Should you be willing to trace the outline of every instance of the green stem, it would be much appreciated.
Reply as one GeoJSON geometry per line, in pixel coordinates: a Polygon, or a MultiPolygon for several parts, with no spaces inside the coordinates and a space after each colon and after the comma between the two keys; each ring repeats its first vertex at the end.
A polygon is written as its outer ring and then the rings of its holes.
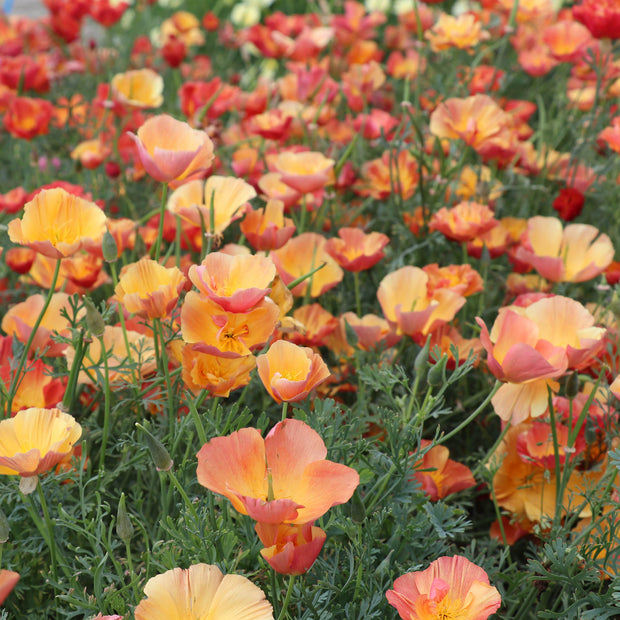
{"type": "Polygon", "coordinates": [[[289,582],[287,590],[283,604],[279,615],[277,620],[283,620],[287,614],[287,610],[291,596],[296,577],[294,574],[289,577],[289,582]]]}
{"type": "Polygon", "coordinates": [[[104,365],[105,384],[104,385],[104,421],[102,439],[99,458],[99,474],[103,473],[105,456],[110,426],[110,410],[111,394],[109,378],[109,370],[108,357],[104,342],[103,335],[99,339],[101,347],[101,354],[103,355],[104,365]]]}
{"type": "Polygon", "coordinates": [[[181,496],[187,508],[195,522],[197,529],[200,525],[200,520],[196,510],[193,504],[189,498],[185,490],[176,477],[171,468],[168,472],[170,478],[173,484],[181,496]]]}
{"type": "Polygon", "coordinates": [[[282,415],[281,420],[282,422],[286,420],[288,411],[288,403],[287,401],[283,401],[282,406],[282,415]]]}
{"type": "Polygon", "coordinates": [[[207,436],[195,403],[193,401],[193,395],[189,393],[187,395],[186,401],[188,405],[190,413],[193,419],[197,434],[201,445],[207,444],[207,436]]]}
{"type": "Polygon", "coordinates": [[[360,319],[362,318],[361,303],[360,287],[359,278],[359,272],[355,271],[357,272],[353,272],[354,282],[354,287],[356,304],[356,308],[357,314],[360,319]]]}
{"type": "Polygon", "coordinates": [[[8,394],[6,410],[7,414],[11,414],[12,402],[23,377],[21,377],[28,354],[37,331],[48,308],[54,293],[60,270],[61,262],[60,257],[56,262],[55,270],[53,275],[47,297],[41,310],[33,326],[29,337],[22,352],[19,363],[13,376],[8,394]]]}
{"type": "Polygon", "coordinates": [[[441,444],[445,442],[452,437],[457,434],[473,421],[489,403],[502,384],[498,379],[493,388],[487,397],[473,413],[465,420],[450,432],[447,434],[439,438],[436,443],[441,444]]]}
{"type": "Polygon", "coordinates": [[[163,237],[164,223],[164,217],[166,205],[168,187],[166,183],[162,183],[162,199],[159,212],[160,219],[159,222],[158,234],[155,242],[154,249],[154,260],[159,262],[162,241],[163,237]]]}

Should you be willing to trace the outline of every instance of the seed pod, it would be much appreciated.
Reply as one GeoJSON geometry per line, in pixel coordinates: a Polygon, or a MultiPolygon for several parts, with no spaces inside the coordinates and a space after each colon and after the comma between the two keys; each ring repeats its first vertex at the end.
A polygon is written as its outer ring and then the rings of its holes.
{"type": "Polygon", "coordinates": [[[134,528],[129,515],[126,509],[124,493],[121,493],[117,514],[116,532],[120,539],[127,544],[133,536],[134,528]]]}

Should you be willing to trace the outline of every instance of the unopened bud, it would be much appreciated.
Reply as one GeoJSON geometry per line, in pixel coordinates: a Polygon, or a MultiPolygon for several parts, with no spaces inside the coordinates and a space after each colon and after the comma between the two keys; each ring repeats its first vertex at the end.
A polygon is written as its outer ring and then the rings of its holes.
{"type": "Polygon", "coordinates": [[[565,384],[565,394],[567,398],[572,399],[578,395],[579,391],[579,374],[576,370],[566,377],[565,384]]]}
{"type": "Polygon", "coordinates": [[[87,327],[92,336],[96,338],[100,338],[103,336],[105,328],[105,324],[102,316],[93,303],[89,298],[83,297],[84,304],[86,308],[86,321],[87,327]]]}
{"type": "Polygon", "coordinates": [[[418,375],[424,372],[428,366],[429,361],[430,343],[430,335],[429,335],[424,345],[417,355],[414,362],[414,370],[418,375]]]}
{"type": "Polygon", "coordinates": [[[116,531],[120,539],[127,544],[133,536],[134,528],[129,515],[126,509],[124,492],[121,495],[119,502],[117,514],[116,531]]]}
{"type": "Polygon", "coordinates": [[[364,503],[359,493],[358,489],[356,489],[353,494],[351,501],[350,512],[352,521],[357,524],[360,524],[364,522],[366,518],[366,511],[364,503]]]}
{"type": "Polygon", "coordinates": [[[157,470],[160,471],[169,471],[173,465],[173,461],[164,445],[145,428],[140,424],[136,422],[136,426],[144,433],[148,447],[157,470]]]}
{"type": "Polygon", "coordinates": [[[448,355],[444,354],[437,362],[436,364],[429,369],[427,377],[427,381],[430,386],[439,386],[444,383],[446,379],[446,375],[445,371],[448,360],[448,355]]]}
{"type": "Polygon", "coordinates": [[[102,251],[103,257],[106,262],[111,263],[118,261],[118,246],[114,237],[107,229],[103,236],[102,243],[102,251]]]}
{"type": "Polygon", "coordinates": [[[0,508],[0,544],[6,543],[9,538],[10,530],[9,522],[4,512],[0,508]]]}

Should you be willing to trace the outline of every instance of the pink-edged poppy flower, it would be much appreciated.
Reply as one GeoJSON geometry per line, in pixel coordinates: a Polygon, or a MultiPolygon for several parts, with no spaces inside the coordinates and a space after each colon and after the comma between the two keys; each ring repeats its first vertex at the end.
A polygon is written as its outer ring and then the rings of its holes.
{"type": "Polygon", "coordinates": [[[245,428],[224,437],[216,437],[203,446],[197,455],[198,461],[197,475],[199,483],[212,491],[228,498],[236,510],[262,523],[273,524],[288,523],[300,525],[316,520],[334,506],[348,501],[359,483],[359,475],[354,469],[325,459],[328,450],[319,434],[302,421],[291,419],[277,423],[264,439],[256,428],[245,428]]]}
{"type": "Polygon", "coordinates": [[[261,555],[277,573],[291,575],[300,575],[306,573],[311,567],[321,550],[326,539],[326,533],[320,528],[308,523],[301,525],[256,523],[255,529],[265,548],[261,550],[261,555]]]}
{"type": "Polygon", "coordinates": [[[281,200],[269,199],[264,209],[259,209],[247,212],[245,217],[240,226],[241,231],[245,236],[252,247],[256,250],[268,251],[280,248],[291,238],[296,229],[292,219],[284,217],[284,204],[281,200]]]}
{"type": "Polygon", "coordinates": [[[383,250],[389,242],[388,236],[378,232],[365,233],[361,228],[339,228],[338,236],[328,240],[325,247],[327,252],[344,270],[355,272],[369,269],[380,261],[385,255],[383,250]]]}
{"type": "Polygon", "coordinates": [[[213,143],[205,131],[193,129],[187,122],[179,121],[168,115],[162,114],[151,118],[141,125],[136,134],[129,132],[129,136],[135,143],[141,163],[148,174],[156,180],[165,183],[169,183],[173,186],[200,176],[208,170],[214,157],[213,150],[213,143]]]}
{"type": "Polygon", "coordinates": [[[387,592],[386,596],[390,604],[395,607],[403,620],[437,620],[441,618],[458,618],[462,620],[485,620],[501,606],[501,597],[497,589],[490,585],[488,575],[483,569],[462,556],[443,556],[432,562],[427,569],[405,574],[394,581],[394,589],[387,592]]]}
{"type": "Polygon", "coordinates": [[[330,182],[332,171],[335,161],[325,157],[322,153],[309,151],[294,152],[290,151],[284,151],[278,155],[274,161],[274,168],[281,175],[280,180],[287,185],[302,194],[313,192],[323,188],[330,182]]]}
{"type": "Polygon", "coordinates": [[[321,356],[308,347],[301,347],[288,341],[278,340],[269,349],[267,353],[257,357],[257,365],[258,373],[264,386],[277,403],[286,402],[298,402],[305,399],[315,387],[327,380],[331,373],[321,356]]]}
{"type": "Polygon", "coordinates": [[[270,285],[276,275],[276,269],[271,259],[261,256],[247,255],[238,255],[234,256],[223,252],[214,252],[207,255],[199,266],[194,265],[190,267],[188,275],[193,284],[206,296],[219,305],[226,311],[235,313],[248,311],[268,295],[271,290],[270,285]]]}
{"type": "Polygon", "coordinates": [[[187,569],[175,568],[149,579],[144,588],[145,597],[135,609],[135,620],[204,620],[228,620],[234,618],[248,620],[273,620],[273,610],[271,604],[266,600],[264,592],[245,577],[233,574],[223,575],[218,566],[203,564],[194,564],[187,569]]]}
{"type": "Polygon", "coordinates": [[[0,573],[0,605],[4,602],[17,583],[19,581],[20,577],[19,573],[1,568],[0,573]]]}
{"type": "Polygon", "coordinates": [[[613,260],[615,250],[609,236],[601,233],[596,227],[585,224],[569,224],[564,229],[560,218],[536,216],[529,219],[527,229],[522,238],[521,245],[516,249],[515,258],[531,266],[543,277],[553,282],[583,282],[594,278],[604,272],[613,260]]]}

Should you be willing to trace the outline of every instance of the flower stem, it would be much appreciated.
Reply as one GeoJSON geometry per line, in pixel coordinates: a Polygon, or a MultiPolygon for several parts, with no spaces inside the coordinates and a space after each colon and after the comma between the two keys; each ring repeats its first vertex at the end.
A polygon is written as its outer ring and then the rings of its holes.
{"type": "Polygon", "coordinates": [[[60,257],[56,262],[55,270],[52,278],[48,294],[40,313],[35,322],[24,348],[18,365],[12,379],[7,399],[6,412],[10,415],[13,400],[18,389],[22,379],[21,375],[31,346],[44,315],[48,308],[54,293],[60,270],[61,262],[60,257]]]}
{"type": "Polygon", "coordinates": [[[163,237],[164,223],[164,218],[167,196],[168,187],[166,183],[162,183],[162,199],[159,212],[160,219],[159,222],[158,234],[155,242],[154,249],[154,260],[159,262],[162,241],[163,237]]]}
{"type": "Polygon", "coordinates": [[[287,401],[283,401],[282,406],[282,416],[281,420],[284,421],[286,420],[288,411],[288,403],[287,401]]]}
{"type": "Polygon", "coordinates": [[[99,459],[99,473],[101,474],[104,468],[104,463],[110,424],[110,408],[111,394],[109,378],[109,370],[108,357],[104,342],[103,335],[99,339],[101,346],[101,352],[103,356],[104,364],[104,376],[105,380],[104,391],[104,421],[99,459]]]}
{"type": "Polygon", "coordinates": [[[293,588],[295,581],[296,575],[290,575],[289,582],[284,602],[283,602],[280,613],[277,620],[283,620],[287,614],[287,610],[292,593],[293,588]]]}

